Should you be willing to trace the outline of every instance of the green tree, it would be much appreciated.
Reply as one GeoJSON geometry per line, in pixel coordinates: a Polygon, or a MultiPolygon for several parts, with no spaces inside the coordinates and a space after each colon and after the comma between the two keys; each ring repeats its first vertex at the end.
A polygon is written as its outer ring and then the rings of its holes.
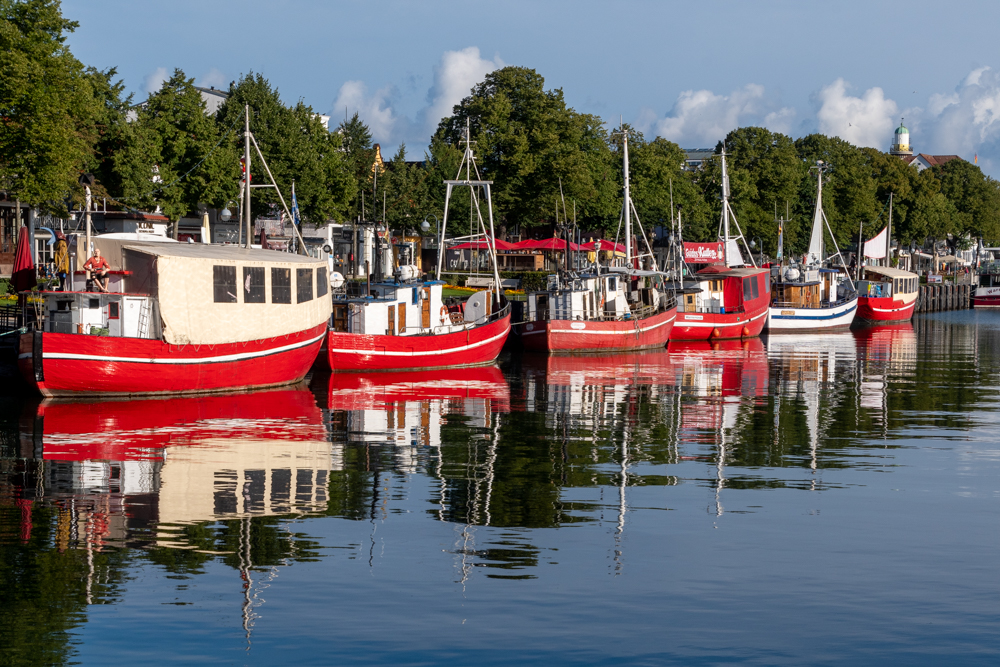
{"type": "Polygon", "coordinates": [[[440,121],[435,139],[458,149],[460,156],[467,121],[470,128],[481,177],[493,181],[494,208],[501,224],[531,227],[554,223],[554,208],[561,186],[567,200],[577,200],[578,219],[583,226],[614,228],[621,196],[615,185],[614,166],[610,160],[606,131],[600,117],[579,113],[566,106],[562,90],[544,90],[544,78],[533,70],[519,67],[507,67],[488,74],[454,110],[453,115],[440,121]]]}
{"type": "MultiPolygon", "coordinates": [[[[278,93],[262,75],[249,73],[231,87],[228,98],[216,114],[219,133],[231,132],[229,141],[230,153],[235,155],[243,153],[242,127],[244,110],[249,105],[251,130],[276,182],[290,208],[292,180],[295,181],[296,198],[304,221],[321,226],[327,219],[346,216],[353,189],[347,164],[343,158],[338,141],[324,126],[312,108],[301,101],[291,108],[283,104],[278,93]]],[[[252,211],[254,215],[266,214],[275,206],[280,206],[280,198],[274,189],[262,188],[253,190],[252,211]]],[[[251,176],[254,183],[266,182],[266,173],[253,148],[251,154],[251,176]]]]}
{"type": "Polygon", "coordinates": [[[940,192],[954,207],[957,219],[952,233],[963,234],[970,234],[992,240],[1000,239],[1000,183],[982,173],[978,166],[961,159],[956,159],[935,168],[931,171],[940,184],[940,192]]]}
{"type": "Polygon", "coordinates": [[[144,207],[161,206],[165,214],[174,220],[197,211],[200,204],[222,207],[235,196],[238,176],[238,165],[232,149],[220,143],[219,130],[214,120],[206,115],[204,102],[199,92],[181,70],[176,69],[171,77],[138,111],[129,147],[120,153],[117,163],[124,180],[124,196],[144,207]],[[144,174],[144,164],[153,164],[150,172],[144,174]]]}
{"type": "Polygon", "coordinates": [[[91,162],[100,114],[95,104],[95,79],[72,54],[65,42],[67,35],[79,25],[62,17],[58,0],[0,0],[0,109],[0,184],[10,196],[57,213],[65,211],[64,199],[75,186],[80,174],[91,162]]]}
{"type": "MultiPolygon", "coordinates": [[[[776,209],[784,210],[786,201],[791,205],[792,219],[785,224],[785,251],[807,246],[812,212],[803,208],[801,197],[801,186],[808,173],[808,166],[796,154],[794,142],[787,136],[758,127],[745,127],[733,131],[717,146],[716,153],[720,154],[724,145],[727,155],[727,167],[730,179],[731,202],[745,237],[749,240],[756,236],[761,238],[766,252],[775,253],[777,246],[778,226],[774,219],[776,209]]],[[[717,157],[708,162],[697,180],[706,202],[710,204],[714,213],[714,219],[718,221],[721,211],[721,160],[717,157]]],[[[712,239],[717,229],[713,229],[712,239]]]]}
{"type": "Polygon", "coordinates": [[[372,136],[367,125],[361,119],[356,111],[351,118],[342,122],[337,130],[343,154],[346,159],[348,171],[355,186],[348,203],[349,214],[358,218],[363,213],[362,196],[367,200],[366,214],[371,212],[372,196],[373,167],[375,160],[375,152],[372,142],[372,136]]]}

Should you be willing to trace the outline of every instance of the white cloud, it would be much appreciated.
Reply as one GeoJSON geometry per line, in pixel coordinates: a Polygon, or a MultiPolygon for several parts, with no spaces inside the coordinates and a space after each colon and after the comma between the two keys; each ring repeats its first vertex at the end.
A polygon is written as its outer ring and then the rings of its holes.
{"type": "Polygon", "coordinates": [[[497,55],[493,60],[482,59],[478,47],[471,46],[458,51],[448,51],[443,54],[440,64],[435,68],[434,83],[428,94],[429,105],[422,113],[427,131],[432,133],[441,119],[452,114],[454,106],[469,94],[474,85],[482,81],[487,74],[506,65],[497,55]]]}
{"type": "Polygon", "coordinates": [[[201,87],[214,87],[218,89],[228,89],[225,75],[219,70],[213,67],[199,79],[197,84],[201,87]]]}
{"type": "Polygon", "coordinates": [[[897,105],[893,100],[886,98],[882,89],[877,87],[869,88],[860,98],[847,94],[848,84],[842,77],[821,90],[814,98],[819,104],[817,115],[819,133],[839,137],[857,146],[869,146],[885,150],[891,139],[898,111],[897,105]]]}
{"type": "Polygon", "coordinates": [[[709,90],[688,90],[680,94],[673,108],[666,117],[654,121],[649,110],[640,111],[637,126],[684,146],[711,146],[723,138],[731,131],[741,126],[759,124],[779,132],[788,132],[795,114],[795,109],[780,106],[766,94],[763,85],[749,84],[727,95],[718,95],[709,90]]]}
{"type": "Polygon", "coordinates": [[[385,144],[395,139],[395,132],[401,124],[401,119],[393,110],[391,100],[393,89],[390,85],[369,94],[366,85],[360,81],[348,81],[341,86],[333,107],[333,113],[336,117],[342,109],[350,118],[356,111],[368,127],[375,143],[385,144]]]}
{"type": "Polygon", "coordinates": [[[163,83],[169,79],[168,73],[166,67],[159,67],[144,78],[144,89],[147,94],[152,94],[157,92],[162,87],[163,83]]]}
{"type": "Polygon", "coordinates": [[[926,136],[917,136],[912,139],[918,151],[942,154],[958,154],[967,159],[978,153],[987,167],[1000,159],[1000,73],[988,67],[983,67],[975,70],[966,77],[953,94],[932,96],[929,111],[932,115],[924,124],[926,136]]]}

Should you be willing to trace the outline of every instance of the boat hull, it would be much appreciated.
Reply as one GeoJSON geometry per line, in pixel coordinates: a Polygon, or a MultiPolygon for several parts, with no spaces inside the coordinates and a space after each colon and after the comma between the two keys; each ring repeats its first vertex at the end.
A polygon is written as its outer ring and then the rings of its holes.
{"type": "Polygon", "coordinates": [[[820,308],[792,308],[770,307],[768,312],[767,325],[769,331],[774,333],[793,332],[824,331],[849,328],[856,316],[858,307],[858,297],[830,307],[820,308]]]}
{"type": "Polygon", "coordinates": [[[742,313],[679,313],[671,335],[671,341],[701,341],[746,338],[759,336],[767,322],[768,310],[766,303],[760,307],[742,313]]]}
{"type": "Polygon", "coordinates": [[[906,322],[911,320],[916,303],[915,299],[908,303],[897,301],[890,297],[875,297],[859,296],[856,321],[868,324],[881,324],[906,322]]]}
{"type": "Polygon", "coordinates": [[[304,331],[268,339],[227,344],[203,345],[172,345],[160,340],[57,333],[37,331],[22,335],[18,342],[18,366],[22,377],[42,395],[48,397],[63,397],[97,395],[141,395],[203,393],[285,385],[302,381],[318,353],[326,327],[325,323],[304,331]]]}
{"type": "Polygon", "coordinates": [[[525,349],[533,351],[559,353],[614,351],[624,351],[661,348],[665,346],[670,337],[676,318],[676,307],[641,319],[607,321],[585,320],[554,320],[530,322],[518,325],[516,331],[525,349]]]}
{"type": "Polygon", "coordinates": [[[344,332],[328,331],[326,339],[327,362],[331,371],[338,372],[413,370],[483,365],[492,363],[498,356],[510,332],[510,313],[491,322],[458,332],[439,334],[426,334],[407,336],[353,334],[344,332]]]}
{"type": "Polygon", "coordinates": [[[972,298],[972,308],[1000,308],[1000,287],[977,287],[974,292],[972,298]]]}

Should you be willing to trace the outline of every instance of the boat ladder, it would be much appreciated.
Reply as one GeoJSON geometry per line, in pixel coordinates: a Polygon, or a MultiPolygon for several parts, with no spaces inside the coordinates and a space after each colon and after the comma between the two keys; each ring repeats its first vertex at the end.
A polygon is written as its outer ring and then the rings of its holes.
{"type": "Polygon", "coordinates": [[[148,337],[148,329],[150,310],[150,305],[148,301],[144,301],[140,306],[137,334],[139,338],[144,338],[148,337]]]}

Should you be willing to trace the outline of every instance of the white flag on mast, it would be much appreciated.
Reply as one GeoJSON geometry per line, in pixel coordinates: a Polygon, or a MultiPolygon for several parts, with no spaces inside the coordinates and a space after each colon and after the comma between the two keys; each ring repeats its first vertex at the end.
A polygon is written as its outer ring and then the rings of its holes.
{"type": "Polygon", "coordinates": [[[864,244],[864,256],[868,258],[881,259],[886,257],[887,239],[887,228],[884,228],[879,234],[864,244]]]}

